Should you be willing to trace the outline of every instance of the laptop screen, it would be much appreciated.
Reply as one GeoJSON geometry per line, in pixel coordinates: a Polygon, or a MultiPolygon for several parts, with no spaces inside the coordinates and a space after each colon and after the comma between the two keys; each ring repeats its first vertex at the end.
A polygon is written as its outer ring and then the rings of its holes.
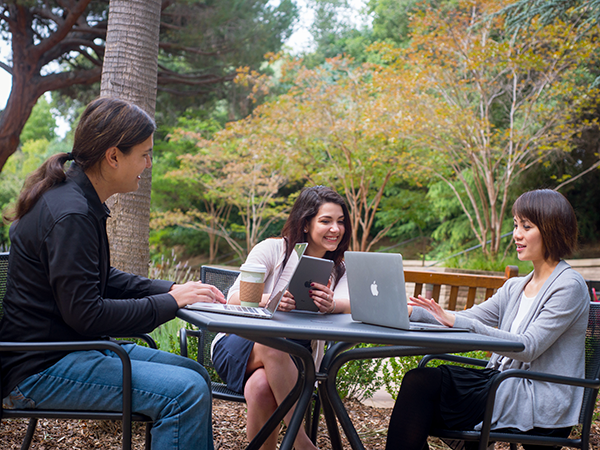
{"type": "Polygon", "coordinates": [[[275,284],[266,306],[267,309],[272,313],[274,313],[279,304],[281,298],[287,289],[298,264],[307,247],[308,243],[297,243],[295,246],[285,266],[282,270],[275,284]]]}

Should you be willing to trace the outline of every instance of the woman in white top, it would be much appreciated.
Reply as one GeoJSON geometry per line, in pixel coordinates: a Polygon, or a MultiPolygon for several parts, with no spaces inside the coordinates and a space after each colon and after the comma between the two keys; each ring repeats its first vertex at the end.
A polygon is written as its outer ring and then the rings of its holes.
{"type": "MultiPolygon", "coordinates": [[[[260,306],[265,305],[275,280],[287,261],[297,242],[308,242],[305,255],[333,260],[334,268],[328,286],[314,283],[311,297],[321,313],[350,313],[348,290],[343,256],[349,245],[351,230],[348,209],[342,197],[330,188],[321,185],[302,190],[283,228],[281,238],[268,239],[256,245],[249,254],[246,263],[258,263],[267,266],[264,294],[260,306]]],[[[218,374],[227,384],[230,389],[244,393],[248,407],[247,420],[247,436],[250,441],[292,389],[297,380],[298,370],[288,354],[234,335],[227,335],[220,338],[213,346],[213,361],[218,374]]],[[[301,426],[294,445],[297,450],[316,448],[301,426]]],[[[294,297],[287,291],[278,308],[282,311],[292,311],[295,307],[294,297]]],[[[239,304],[239,278],[229,291],[228,303],[239,304]]],[[[274,432],[263,445],[262,449],[276,449],[278,432],[274,432]]],[[[293,412],[293,407],[283,420],[288,424],[293,412]]],[[[311,341],[296,341],[310,349],[311,341]]]]}
{"type": "MultiPolygon", "coordinates": [[[[453,312],[445,311],[432,299],[411,297],[411,320],[436,320],[449,327],[457,326],[479,333],[524,343],[524,351],[493,353],[485,370],[443,365],[436,368],[423,368],[412,370],[404,377],[389,426],[386,449],[427,449],[426,439],[430,428],[473,429],[482,421],[491,378],[502,370],[517,369],[584,378],[584,345],[589,309],[589,295],[584,279],[562,259],[574,250],[577,239],[577,225],[574,210],[564,196],[554,191],[545,189],[523,193],[513,205],[514,227],[513,237],[519,260],[533,262],[534,271],[525,277],[510,279],[488,300],[465,311],[453,312]]],[[[567,438],[573,425],[577,424],[583,395],[582,388],[512,377],[503,382],[497,391],[492,420],[492,429],[515,433],[532,433],[567,438]]],[[[526,450],[546,447],[523,445],[526,450]]]]}

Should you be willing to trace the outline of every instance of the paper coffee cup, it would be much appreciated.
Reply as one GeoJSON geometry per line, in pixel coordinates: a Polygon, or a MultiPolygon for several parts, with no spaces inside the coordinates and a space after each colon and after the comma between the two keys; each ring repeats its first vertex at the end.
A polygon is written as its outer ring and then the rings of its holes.
{"type": "Polygon", "coordinates": [[[258,307],[261,300],[264,289],[264,283],[267,267],[261,264],[249,264],[245,263],[240,268],[241,275],[240,278],[240,301],[242,306],[258,307]]]}

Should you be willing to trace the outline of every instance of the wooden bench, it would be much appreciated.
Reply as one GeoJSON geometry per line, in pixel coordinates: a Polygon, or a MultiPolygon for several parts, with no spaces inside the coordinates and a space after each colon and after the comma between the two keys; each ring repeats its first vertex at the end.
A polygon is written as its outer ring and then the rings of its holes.
{"type": "Polygon", "coordinates": [[[423,293],[423,286],[429,284],[433,285],[431,293],[427,292],[426,295],[440,303],[440,297],[442,286],[446,286],[450,289],[447,305],[447,309],[452,310],[456,310],[460,287],[468,288],[468,292],[466,302],[465,309],[472,307],[476,300],[477,289],[485,289],[484,301],[493,295],[496,290],[502,286],[507,279],[518,275],[518,267],[514,266],[506,266],[505,271],[505,276],[487,275],[463,274],[459,273],[435,272],[412,270],[404,270],[405,283],[415,283],[413,296],[417,296],[423,293]]]}

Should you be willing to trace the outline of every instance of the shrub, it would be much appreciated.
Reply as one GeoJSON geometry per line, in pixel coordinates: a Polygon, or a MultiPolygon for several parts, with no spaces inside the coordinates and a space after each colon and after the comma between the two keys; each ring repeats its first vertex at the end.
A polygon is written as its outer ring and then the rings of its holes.
{"type": "MultiPolygon", "coordinates": [[[[352,398],[360,400],[371,398],[378,389],[383,386],[383,381],[381,374],[382,359],[374,359],[370,360],[354,360],[350,361],[341,367],[337,375],[336,384],[337,389],[341,398],[352,398]]],[[[375,344],[359,344],[354,348],[365,348],[379,346],[375,344]]]]}

